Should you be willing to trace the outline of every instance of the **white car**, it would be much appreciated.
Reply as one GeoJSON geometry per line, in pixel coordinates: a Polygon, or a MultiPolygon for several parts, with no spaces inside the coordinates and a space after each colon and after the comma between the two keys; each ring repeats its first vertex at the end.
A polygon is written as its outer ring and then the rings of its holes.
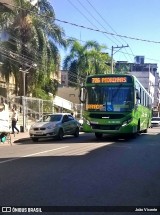
{"type": "Polygon", "coordinates": [[[151,120],[151,128],[154,127],[159,127],[160,125],[160,117],[153,117],[151,120]]]}
{"type": "Polygon", "coordinates": [[[29,132],[30,136],[33,141],[38,141],[38,139],[43,138],[56,137],[60,140],[62,140],[64,135],[73,135],[76,137],[80,136],[79,135],[79,124],[77,121],[71,114],[67,113],[57,113],[53,114],[49,114],[43,117],[43,119],[42,119],[31,126],[29,132]]]}

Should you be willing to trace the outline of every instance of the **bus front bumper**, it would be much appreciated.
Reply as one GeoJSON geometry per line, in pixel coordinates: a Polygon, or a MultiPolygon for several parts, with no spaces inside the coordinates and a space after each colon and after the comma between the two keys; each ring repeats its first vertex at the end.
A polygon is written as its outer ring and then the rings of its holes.
{"type": "Polygon", "coordinates": [[[137,127],[138,126],[129,124],[125,125],[120,124],[118,125],[102,125],[98,124],[94,125],[92,124],[90,125],[84,125],[83,129],[85,133],[86,132],[91,133],[96,133],[113,134],[121,134],[132,133],[136,133],[137,131],[137,127]]]}

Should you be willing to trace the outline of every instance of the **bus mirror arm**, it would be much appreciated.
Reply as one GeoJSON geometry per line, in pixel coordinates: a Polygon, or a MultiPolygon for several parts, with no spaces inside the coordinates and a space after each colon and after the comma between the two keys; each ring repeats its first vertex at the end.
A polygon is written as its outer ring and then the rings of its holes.
{"type": "Polygon", "coordinates": [[[86,99],[82,100],[80,96],[79,99],[81,103],[85,103],[86,101],[86,99]]]}
{"type": "Polygon", "coordinates": [[[86,101],[86,88],[83,86],[80,88],[79,99],[81,103],[85,103],[86,101]]]}
{"type": "Polygon", "coordinates": [[[79,99],[81,103],[85,103],[85,101],[81,99],[81,95],[79,95],[79,99]]]}

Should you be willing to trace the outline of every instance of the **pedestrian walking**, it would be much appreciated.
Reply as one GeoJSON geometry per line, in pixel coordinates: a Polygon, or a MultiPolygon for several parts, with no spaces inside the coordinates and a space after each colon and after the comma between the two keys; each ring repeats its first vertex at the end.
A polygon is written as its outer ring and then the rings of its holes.
{"type": "Polygon", "coordinates": [[[12,109],[12,118],[11,116],[12,124],[12,132],[14,135],[14,132],[15,134],[14,129],[18,131],[16,132],[19,133],[19,130],[16,126],[18,119],[18,113],[15,107],[13,108],[12,109]]]}

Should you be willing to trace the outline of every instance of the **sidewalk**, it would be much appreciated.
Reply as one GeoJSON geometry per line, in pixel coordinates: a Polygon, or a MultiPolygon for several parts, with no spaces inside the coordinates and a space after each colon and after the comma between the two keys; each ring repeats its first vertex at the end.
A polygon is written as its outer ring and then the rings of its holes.
{"type": "MultiPolygon", "coordinates": [[[[22,143],[26,141],[30,140],[29,132],[28,131],[26,132],[21,132],[17,134],[13,135],[15,134],[11,134],[11,145],[14,145],[16,143],[22,143]]],[[[10,141],[9,143],[7,139],[3,144],[0,140],[0,146],[8,146],[8,143],[10,146],[10,141]]]]}
{"type": "MultiPolygon", "coordinates": [[[[26,141],[30,140],[29,132],[28,131],[26,132],[21,132],[17,134],[17,132],[14,136],[14,134],[10,134],[11,136],[11,145],[14,145],[16,143],[22,143],[26,141]]],[[[10,141],[6,140],[4,143],[0,141],[0,146],[9,146],[10,145],[10,141]]]]}
{"type": "Polygon", "coordinates": [[[25,132],[19,132],[17,135],[16,132],[14,137],[14,134],[11,134],[12,143],[17,143],[23,141],[29,140],[30,139],[29,132],[27,131],[25,132]]]}

